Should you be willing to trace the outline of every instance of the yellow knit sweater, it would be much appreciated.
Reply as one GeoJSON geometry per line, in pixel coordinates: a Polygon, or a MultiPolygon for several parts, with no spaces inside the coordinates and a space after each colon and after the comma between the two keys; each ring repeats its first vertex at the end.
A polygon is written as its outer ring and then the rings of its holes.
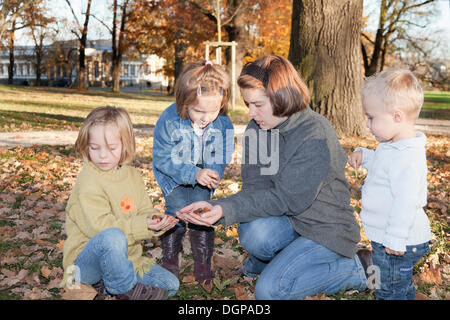
{"type": "Polygon", "coordinates": [[[118,169],[103,171],[91,162],[87,162],[82,168],[67,204],[66,211],[66,230],[67,238],[64,245],[63,267],[65,271],[63,280],[60,285],[64,288],[69,277],[68,268],[73,265],[78,255],[89,240],[104,229],[115,227],[121,229],[127,237],[128,243],[128,259],[132,261],[135,272],[141,276],[150,270],[155,261],[151,258],[143,256],[142,240],[161,235],[163,232],[155,233],[147,228],[147,218],[151,218],[155,214],[161,216],[163,215],[154,209],[145,188],[144,183],[139,171],[132,167],[125,165],[118,169]]]}

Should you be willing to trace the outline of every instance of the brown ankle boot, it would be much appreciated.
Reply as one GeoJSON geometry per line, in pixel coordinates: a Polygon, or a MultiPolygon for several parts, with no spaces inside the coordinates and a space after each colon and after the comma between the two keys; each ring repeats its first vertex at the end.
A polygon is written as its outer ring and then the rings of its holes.
{"type": "Polygon", "coordinates": [[[209,228],[205,230],[194,230],[190,229],[189,232],[191,245],[191,249],[193,254],[194,262],[194,273],[196,281],[200,282],[214,278],[214,274],[211,270],[211,259],[213,254],[214,248],[214,238],[215,234],[213,228],[209,228]]]}
{"type": "Polygon", "coordinates": [[[178,255],[182,248],[182,238],[186,230],[182,229],[180,230],[171,230],[167,232],[160,237],[161,241],[163,258],[162,259],[162,267],[168,270],[173,273],[178,278],[179,270],[179,266],[178,255]]]}

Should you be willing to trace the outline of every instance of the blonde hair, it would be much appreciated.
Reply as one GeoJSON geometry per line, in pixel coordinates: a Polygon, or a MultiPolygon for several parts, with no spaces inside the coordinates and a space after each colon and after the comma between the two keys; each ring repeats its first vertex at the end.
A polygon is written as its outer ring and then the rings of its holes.
{"type": "Polygon", "coordinates": [[[187,111],[188,107],[196,103],[199,91],[203,95],[222,95],[222,102],[220,108],[220,115],[226,115],[228,111],[228,102],[230,95],[230,80],[228,75],[226,72],[220,65],[205,60],[203,61],[190,63],[183,71],[177,80],[175,87],[175,93],[177,112],[182,119],[188,119],[187,111]]]}
{"type": "MultiPolygon", "coordinates": [[[[122,144],[122,151],[119,163],[120,165],[128,163],[132,161],[135,155],[135,139],[132,122],[128,113],[125,109],[120,107],[105,106],[103,107],[99,107],[91,111],[83,123],[75,143],[75,150],[80,153],[85,160],[90,160],[88,148],[89,142],[89,132],[92,127],[99,125],[103,125],[105,126],[111,124],[117,126],[122,144]]],[[[105,138],[106,145],[111,153],[111,150],[105,138]]]]}
{"type": "Polygon", "coordinates": [[[369,96],[380,98],[381,104],[387,112],[391,112],[396,108],[398,108],[405,112],[411,119],[416,119],[419,115],[424,99],[422,88],[418,80],[412,72],[408,70],[397,68],[393,68],[378,73],[365,79],[365,81],[362,92],[363,101],[369,96]]]}
{"type": "Polygon", "coordinates": [[[275,55],[266,55],[252,62],[247,63],[244,67],[239,77],[237,82],[240,88],[247,89],[254,89],[259,88],[264,89],[271,102],[273,109],[273,115],[279,117],[290,116],[295,113],[304,110],[310,102],[310,93],[304,81],[299,74],[290,61],[281,56],[275,55]]]}

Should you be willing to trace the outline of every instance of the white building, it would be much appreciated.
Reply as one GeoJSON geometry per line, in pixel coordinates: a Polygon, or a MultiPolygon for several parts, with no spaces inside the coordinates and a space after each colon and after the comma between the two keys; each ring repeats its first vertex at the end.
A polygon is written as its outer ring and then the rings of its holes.
{"type": "MultiPolygon", "coordinates": [[[[43,65],[45,66],[41,76],[41,85],[60,86],[67,86],[75,82],[77,73],[78,45],[77,41],[66,41],[62,42],[56,42],[51,45],[44,47],[43,65]]],[[[162,69],[166,63],[164,58],[153,55],[140,55],[136,60],[123,56],[122,63],[121,86],[136,86],[158,88],[166,88],[169,83],[169,78],[163,74],[162,69]]],[[[106,40],[88,41],[86,52],[86,69],[89,86],[111,86],[112,82],[111,73],[111,42],[106,40]]],[[[14,53],[14,84],[34,84],[36,79],[36,55],[34,51],[34,46],[16,46],[14,53]]],[[[8,79],[9,53],[8,47],[0,51],[0,82],[6,83],[8,79]]]]}

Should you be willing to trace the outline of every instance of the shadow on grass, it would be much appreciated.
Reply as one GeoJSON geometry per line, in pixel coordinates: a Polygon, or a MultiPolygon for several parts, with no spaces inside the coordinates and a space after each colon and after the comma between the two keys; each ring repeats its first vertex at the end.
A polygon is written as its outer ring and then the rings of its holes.
{"type": "Polygon", "coordinates": [[[97,89],[93,90],[84,90],[65,88],[41,87],[26,87],[22,86],[0,85],[0,91],[17,91],[34,93],[38,92],[55,94],[72,95],[77,95],[94,96],[110,98],[118,98],[139,100],[158,101],[162,101],[173,102],[174,98],[170,96],[163,96],[140,93],[131,93],[123,92],[115,93],[109,89],[101,90],[97,89]]]}
{"type": "Polygon", "coordinates": [[[420,118],[434,119],[443,120],[450,120],[450,109],[432,109],[434,110],[426,109],[422,109],[420,113],[420,118]]]}
{"type": "Polygon", "coordinates": [[[47,125],[55,126],[60,125],[73,125],[77,127],[81,126],[81,125],[85,118],[79,117],[69,116],[56,114],[52,114],[32,112],[16,111],[4,110],[0,110],[0,128],[6,125],[14,124],[19,126],[25,123],[33,127],[44,127],[47,125]]]}

